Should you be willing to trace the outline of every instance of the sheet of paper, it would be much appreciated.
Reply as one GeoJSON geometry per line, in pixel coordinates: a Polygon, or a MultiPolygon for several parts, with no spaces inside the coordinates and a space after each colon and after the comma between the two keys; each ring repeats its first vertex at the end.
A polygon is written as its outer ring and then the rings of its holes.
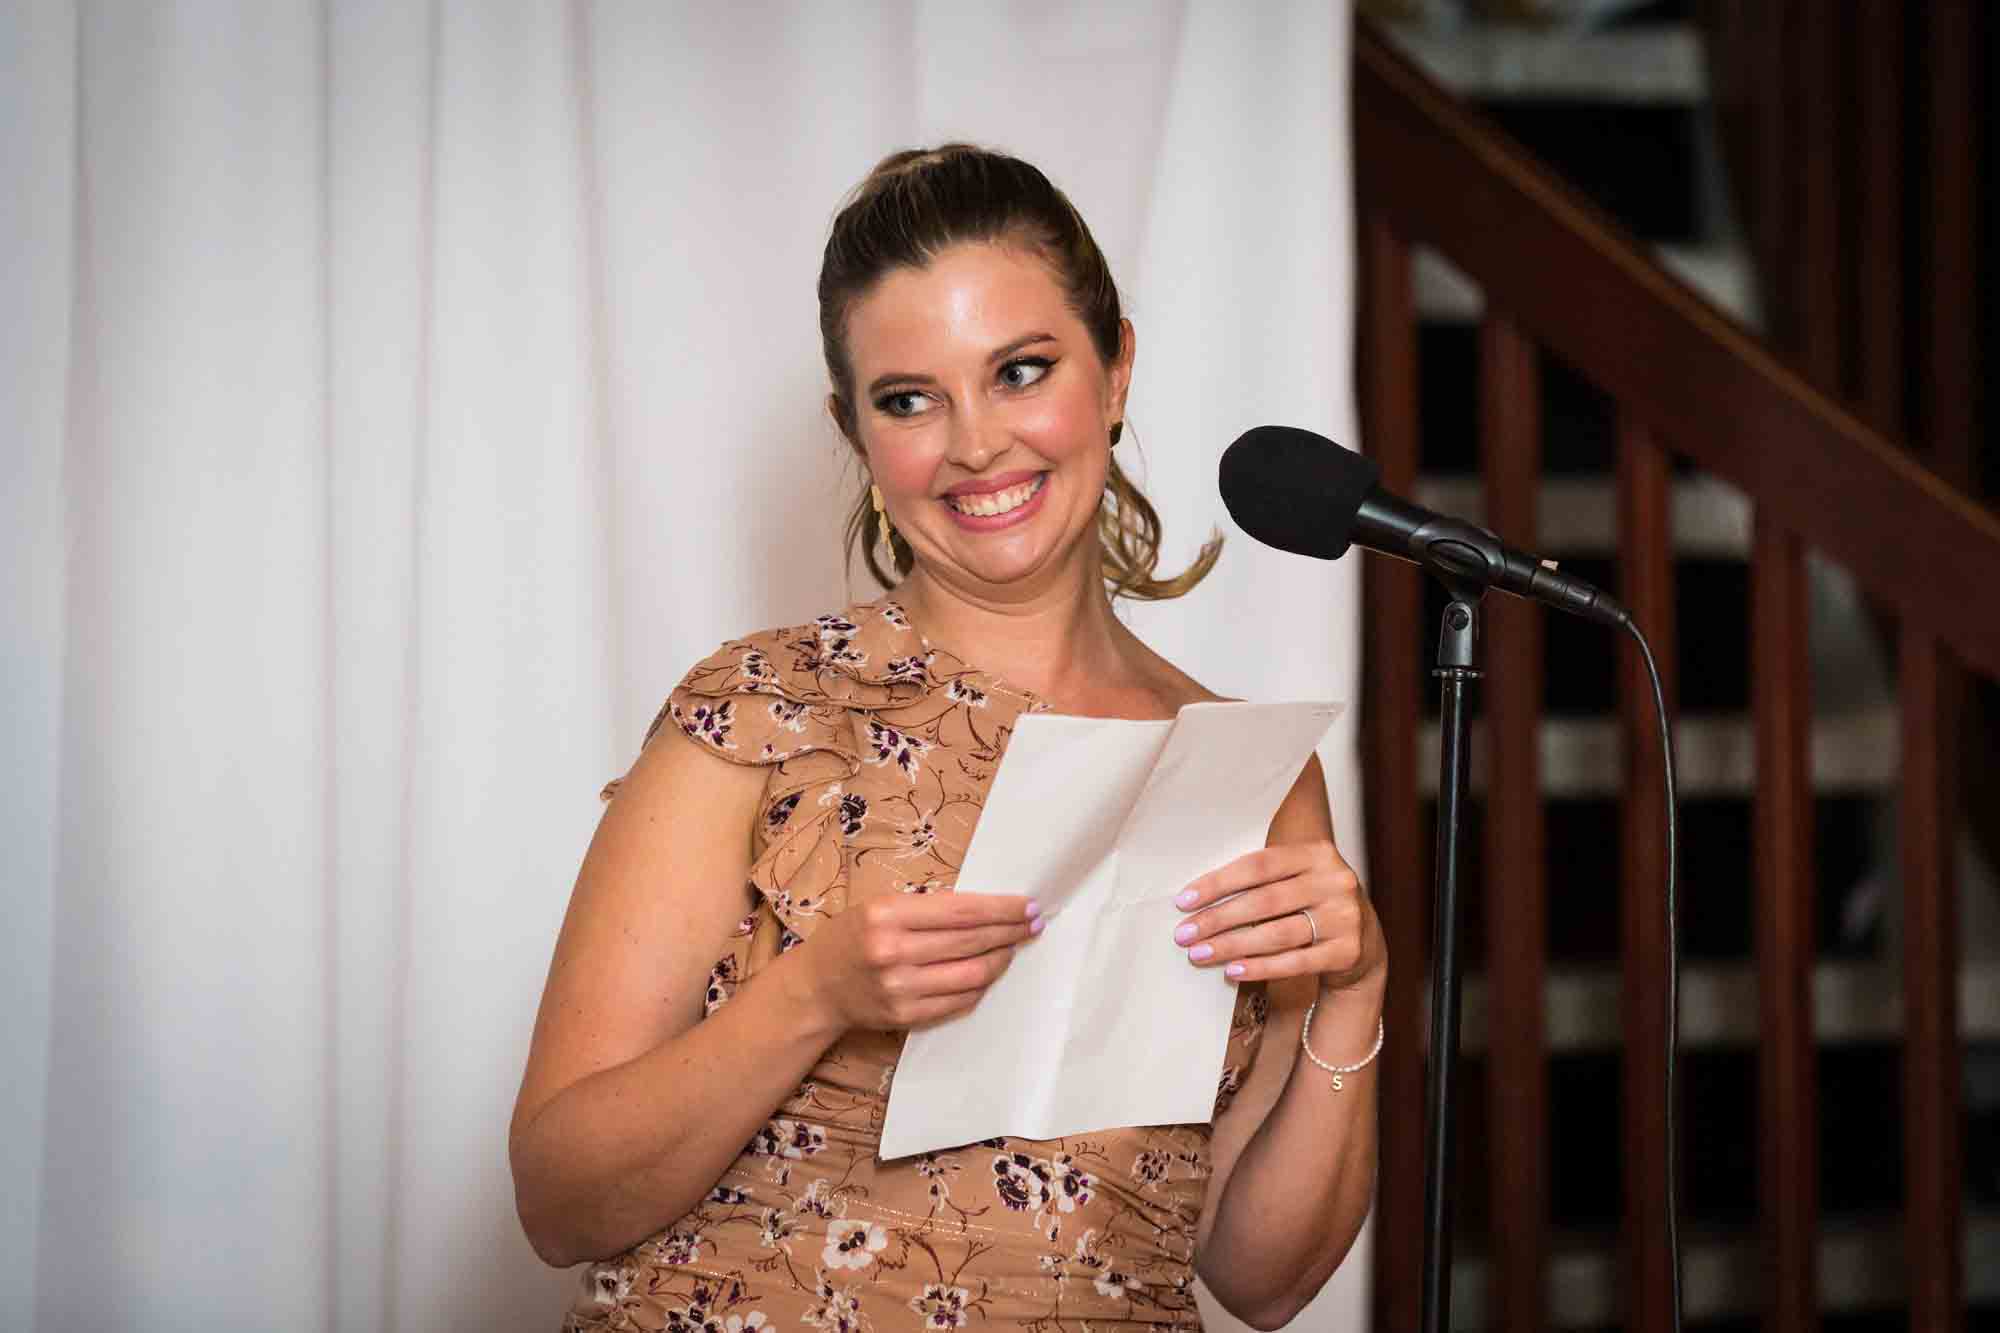
{"type": "Polygon", "coordinates": [[[1170,935],[1179,914],[1171,899],[1192,879],[1264,844],[1271,817],[1341,706],[1310,703],[1188,705],[1172,721],[1140,722],[1030,714],[1018,720],[958,878],[957,892],[1027,893],[1042,904],[1049,923],[967,1015],[910,1033],[894,1075],[880,1153],[890,1159],[1000,1135],[1044,1139],[1130,1125],[1206,1122],[1212,1112],[1234,1007],[1235,986],[1216,969],[1195,969],[1170,935]]]}

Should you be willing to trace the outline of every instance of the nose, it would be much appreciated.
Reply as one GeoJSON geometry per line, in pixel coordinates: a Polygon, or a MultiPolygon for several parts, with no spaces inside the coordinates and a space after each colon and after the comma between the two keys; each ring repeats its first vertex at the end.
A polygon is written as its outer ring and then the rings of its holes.
{"type": "Polygon", "coordinates": [[[976,473],[985,470],[992,460],[1004,452],[1007,445],[999,415],[984,403],[976,402],[954,413],[947,456],[950,462],[970,472],[976,473]]]}

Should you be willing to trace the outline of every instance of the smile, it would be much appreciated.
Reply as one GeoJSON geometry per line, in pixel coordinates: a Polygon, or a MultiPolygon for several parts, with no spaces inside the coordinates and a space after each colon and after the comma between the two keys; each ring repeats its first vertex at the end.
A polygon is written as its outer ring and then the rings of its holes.
{"type": "Polygon", "coordinates": [[[1012,512],[1027,504],[1043,487],[1048,474],[1042,472],[1029,481],[998,491],[945,497],[945,503],[959,513],[976,517],[998,517],[1012,512]]]}

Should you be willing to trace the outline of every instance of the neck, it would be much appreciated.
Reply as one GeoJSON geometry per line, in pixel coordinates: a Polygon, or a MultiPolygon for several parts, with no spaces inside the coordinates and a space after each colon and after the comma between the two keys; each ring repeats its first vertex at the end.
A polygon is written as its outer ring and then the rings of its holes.
{"type": "Polygon", "coordinates": [[[894,592],[930,642],[1045,698],[1064,698],[1074,682],[1112,678],[1131,641],[1130,632],[1117,620],[1096,568],[1087,569],[1088,579],[1072,578],[1013,599],[1001,599],[953,586],[928,574],[920,565],[894,592]]]}

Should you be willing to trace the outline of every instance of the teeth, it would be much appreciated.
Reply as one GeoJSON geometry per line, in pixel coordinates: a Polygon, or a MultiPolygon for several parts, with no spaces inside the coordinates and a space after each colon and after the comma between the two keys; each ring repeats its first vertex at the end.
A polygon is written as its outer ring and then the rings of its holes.
{"type": "Polygon", "coordinates": [[[996,492],[962,495],[948,498],[948,503],[960,512],[974,516],[996,516],[1010,512],[1024,504],[1039,490],[1045,478],[1043,473],[1029,482],[996,492]]]}

